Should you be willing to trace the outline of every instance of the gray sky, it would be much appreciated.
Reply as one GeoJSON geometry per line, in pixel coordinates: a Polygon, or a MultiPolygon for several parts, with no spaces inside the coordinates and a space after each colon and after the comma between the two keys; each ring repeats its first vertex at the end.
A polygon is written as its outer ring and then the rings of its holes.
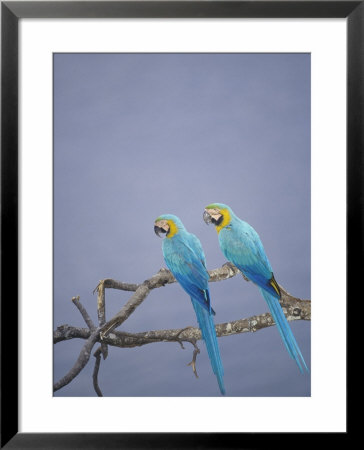
{"type": "MultiPolygon", "coordinates": [[[[161,214],[169,213],[178,215],[187,229],[198,236],[204,248],[209,269],[221,266],[225,260],[219,248],[216,231],[201,220],[204,206],[213,202],[227,203],[238,216],[252,225],[259,233],[278,282],[296,297],[310,298],[310,54],[55,54],[54,59],[54,327],[63,324],[86,326],[70,299],[78,294],[96,324],[96,297],[91,294],[100,279],[110,278],[133,283],[143,282],[164,266],[161,245],[153,230],[154,220],[161,214]]],[[[201,353],[197,359],[198,380],[187,365],[192,359],[192,348],[187,342],[183,351],[177,343],[159,343],[132,349],[109,349],[109,357],[101,365],[99,383],[105,396],[220,396],[217,381],[212,372],[204,344],[199,342],[201,353]]],[[[227,396],[310,396],[310,375],[302,375],[288,354],[275,326],[258,332],[220,338],[219,343],[224,368],[227,396]]],[[[119,329],[132,332],[193,326],[197,324],[190,299],[178,284],[155,290],[119,329]]],[[[267,307],[256,286],[237,277],[209,285],[217,324],[268,311],[267,307]]],[[[54,352],[54,379],[59,380],[74,363],[84,342],[76,340],[56,344],[54,352]]],[[[57,392],[55,396],[94,396],[91,361],[80,375],[68,386],[57,392]]],[[[289,322],[306,361],[310,367],[310,322],[289,322]]],[[[107,319],[119,311],[131,293],[106,290],[107,319]]]]}

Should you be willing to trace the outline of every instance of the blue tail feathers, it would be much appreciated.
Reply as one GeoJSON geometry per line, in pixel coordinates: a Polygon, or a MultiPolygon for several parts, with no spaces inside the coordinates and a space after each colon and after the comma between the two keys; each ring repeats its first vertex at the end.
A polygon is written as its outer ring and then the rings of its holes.
{"type": "Polygon", "coordinates": [[[226,392],[223,379],[224,371],[220,355],[213,318],[212,314],[210,313],[198,302],[191,297],[191,299],[197,318],[199,326],[201,330],[202,336],[205,343],[211,364],[213,371],[217,378],[221,394],[225,395],[226,392]]]}
{"type": "Polygon", "coordinates": [[[304,372],[303,367],[307,372],[309,371],[295,338],[289,325],[287,320],[281,307],[278,299],[263,289],[261,287],[260,290],[269,307],[271,313],[276,324],[282,339],[290,356],[294,359],[299,369],[302,374],[304,372]]]}

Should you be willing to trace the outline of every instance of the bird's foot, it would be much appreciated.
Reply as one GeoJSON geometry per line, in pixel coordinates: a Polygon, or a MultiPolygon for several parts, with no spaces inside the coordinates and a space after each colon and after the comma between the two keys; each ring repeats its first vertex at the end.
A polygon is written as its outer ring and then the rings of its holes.
{"type": "Polygon", "coordinates": [[[188,326],[184,328],[179,331],[174,337],[174,338],[180,345],[182,349],[186,349],[185,348],[182,341],[179,337],[184,331],[188,329],[193,328],[192,326],[188,326]]]}

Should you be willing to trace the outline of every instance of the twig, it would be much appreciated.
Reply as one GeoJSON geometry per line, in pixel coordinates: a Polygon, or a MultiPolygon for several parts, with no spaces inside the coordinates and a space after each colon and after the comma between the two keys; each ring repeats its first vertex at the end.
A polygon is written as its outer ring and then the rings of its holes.
{"type": "MultiPolygon", "coordinates": [[[[104,282],[102,279],[99,283],[97,288],[98,292],[97,301],[97,305],[98,319],[99,327],[101,327],[106,323],[105,302],[105,287],[104,282]]],[[[101,350],[103,357],[104,361],[107,357],[108,353],[108,348],[106,343],[102,342],[101,345],[101,350]]]]}
{"type": "Polygon", "coordinates": [[[196,378],[199,378],[197,373],[196,366],[196,362],[197,354],[201,353],[195,342],[191,342],[194,347],[193,356],[193,357],[191,362],[186,365],[191,366],[192,366],[193,373],[195,374],[196,378]]]}
{"type": "Polygon", "coordinates": [[[91,351],[99,336],[99,330],[93,331],[83,347],[76,362],[67,374],[54,384],[54,392],[60,389],[71,382],[81,371],[86,365],[90,357],[91,351]]]}
{"type": "Polygon", "coordinates": [[[80,296],[76,296],[78,297],[74,297],[71,299],[73,303],[77,308],[80,312],[84,320],[91,331],[96,329],[96,328],[92,320],[87,312],[83,306],[80,301],[80,296]]]}
{"type": "Polygon", "coordinates": [[[145,299],[151,290],[163,286],[170,281],[171,274],[168,270],[164,269],[160,269],[160,271],[149,279],[140,284],[133,295],[120,311],[109,321],[101,328],[101,332],[100,334],[102,340],[112,331],[123,323],[145,299]]]}
{"type": "Polygon", "coordinates": [[[100,389],[98,382],[98,374],[100,366],[102,349],[101,350],[101,346],[95,351],[94,355],[95,359],[95,364],[93,372],[93,385],[96,392],[99,397],[103,397],[103,395],[100,389]]]}
{"type": "MultiPolygon", "coordinates": [[[[111,279],[103,279],[105,280],[101,280],[99,284],[101,283],[102,282],[103,283],[105,288],[110,288],[119,290],[130,291],[136,291],[139,285],[137,284],[126,283],[111,279]]],[[[99,285],[94,289],[93,293],[97,290],[99,285]]]]}

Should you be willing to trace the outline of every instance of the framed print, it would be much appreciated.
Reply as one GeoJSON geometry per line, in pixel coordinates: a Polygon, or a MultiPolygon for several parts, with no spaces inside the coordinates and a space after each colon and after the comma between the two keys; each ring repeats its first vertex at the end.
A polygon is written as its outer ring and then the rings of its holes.
{"type": "Polygon", "coordinates": [[[363,140],[363,2],[171,2],[2,2],[2,446],[10,448],[103,448],[139,446],[234,446],[244,432],[248,440],[300,433],[346,433],[346,327],[337,328],[337,324],[346,322],[346,301],[352,295],[361,265],[354,262],[361,234],[361,152],[363,140]],[[224,240],[225,227],[249,237],[256,265],[242,263],[224,240]],[[177,233],[196,258],[175,268],[169,244],[177,233]],[[191,235],[184,228],[199,236],[205,255],[191,235]],[[153,233],[166,235],[162,243],[153,233]]]}

